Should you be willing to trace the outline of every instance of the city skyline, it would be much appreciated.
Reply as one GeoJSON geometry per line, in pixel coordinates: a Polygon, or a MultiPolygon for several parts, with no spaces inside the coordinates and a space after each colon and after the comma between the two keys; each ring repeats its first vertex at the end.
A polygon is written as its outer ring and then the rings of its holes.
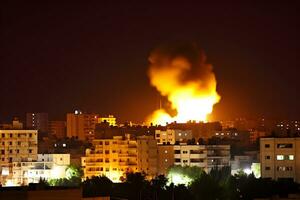
{"type": "Polygon", "coordinates": [[[300,106],[298,102],[300,85],[297,81],[299,62],[296,55],[299,49],[299,31],[297,9],[299,4],[256,4],[252,3],[231,5],[223,4],[199,4],[195,5],[165,4],[139,4],[135,5],[121,4],[116,5],[91,3],[83,5],[79,4],[20,4],[8,3],[2,5],[2,40],[4,51],[2,62],[4,76],[0,80],[5,98],[1,99],[0,121],[9,121],[14,116],[24,116],[26,112],[47,112],[52,119],[65,119],[65,115],[75,109],[102,114],[113,114],[123,121],[132,121],[141,122],[154,110],[159,106],[159,94],[150,84],[147,75],[149,54],[155,48],[163,43],[181,40],[198,43],[205,52],[209,63],[213,65],[217,81],[217,90],[223,99],[214,107],[213,116],[217,119],[244,117],[254,118],[259,117],[289,119],[299,119],[300,106]]]}

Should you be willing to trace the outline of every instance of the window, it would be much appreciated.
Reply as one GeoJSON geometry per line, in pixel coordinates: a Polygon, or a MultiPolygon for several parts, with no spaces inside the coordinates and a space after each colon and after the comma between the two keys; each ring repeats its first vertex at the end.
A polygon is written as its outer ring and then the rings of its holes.
{"type": "Polygon", "coordinates": [[[175,162],[181,162],[181,159],[175,159],[175,162]]]}
{"type": "Polygon", "coordinates": [[[176,154],[180,154],[180,150],[175,150],[174,153],[176,154]]]}
{"type": "Polygon", "coordinates": [[[265,167],[265,170],[270,170],[272,168],[269,167],[265,167]]]}
{"type": "Polygon", "coordinates": [[[109,168],[106,168],[106,172],[110,171],[109,170],[109,168]]]}
{"type": "Polygon", "coordinates": [[[5,134],[2,134],[2,138],[6,137],[5,136],[5,134]]]}
{"type": "Polygon", "coordinates": [[[265,144],[265,148],[270,148],[270,144],[265,144]]]}
{"type": "Polygon", "coordinates": [[[10,134],[10,138],[14,137],[13,136],[13,134],[10,134]]]}
{"type": "Polygon", "coordinates": [[[18,148],[16,151],[18,154],[20,152],[18,148]]]}
{"type": "Polygon", "coordinates": [[[32,137],[32,133],[30,133],[29,135],[30,139],[32,137]]]}
{"type": "Polygon", "coordinates": [[[280,144],[277,144],[277,148],[293,148],[293,144],[291,143],[287,143],[283,144],[284,143],[280,144]]]}
{"type": "Polygon", "coordinates": [[[289,159],[288,157],[289,160],[294,160],[294,155],[289,155],[289,159]]]}
{"type": "Polygon", "coordinates": [[[106,163],[109,163],[109,159],[107,157],[105,160],[106,163]]]}
{"type": "Polygon", "coordinates": [[[164,153],[168,153],[167,149],[166,151],[165,149],[164,153]]]}
{"type": "Polygon", "coordinates": [[[187,151],[182,151],[183,154],[187,154],[189,152],[187,151]]]}
{"type": "Polygon", "coordinates": [[[109,150],[105,150],[105,154],[109,154],[109,150]]]}
{"type": "Polygon", "coordinates": [[[19,140],[17,144],[20,145],[21,145],[21,142],[19,140]]]}
{"type": "Polygon", "coordinates": [[[187,160],[183,160],[183,163],[187,163],[189,161],[187,160]]]}
{"type": "Polygon", "coordinates": [[[105,145],[109,145],[109,141],[105,141],[105,145]]]}
{"type": "Polygon", "coordinates": [[[270,160],[270,156],[265,156],[266,161],[267,160],[270,160]]]}
{"type": "Polygon", "coordinates": [[[9,145],[12,145],[12,142],[9,142],[9,145]]]}
{"type": "Polygon", "coordinates": [[[284,160],[284,155],[277,155],[276,158],[278,160],[284,160]]]}
{"type": "Polygon", "coordinates": [[[9,150],[9,153],[12,153],[12,150],[9,150]]]}
{"type": "Polygon", "coordinates": [[[160,137],[160,134],[156,134],[156,137],[160,137]]]}
{"type": "Polygon", "coordinates": [[[165,162],[168,162],[168,159],[165,159],[165,162]]]}
{"type": "Polygon", "coordinates": [[[32,153],[32,149],[29,149],[29,153],[32,153]]]}
{"type": "Polygon", "coordinates": [[[1,150],[1,154],[5,154],[5,150],[1,150]]]}

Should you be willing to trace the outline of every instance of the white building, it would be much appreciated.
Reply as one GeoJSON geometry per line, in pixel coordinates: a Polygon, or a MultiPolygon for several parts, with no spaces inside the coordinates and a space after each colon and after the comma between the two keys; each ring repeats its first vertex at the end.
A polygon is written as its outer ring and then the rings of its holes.
{"type": "Polygon", "coordinates": [[[216,168],[229,167],[230,165],[229,160],[230,162],[230,146],[228,145],[193,145],[182,144],[178,145],[174,145],[174,164],[176,165],[187,166],[196,166],[202,168],[204,171],[209,172],[212,168],[216,168]]]}
{"type": "Polygon", "coordinates": [[[261,173],[262,178],[269,178],[277,180],[280,179],[292,179],[300,184],[300,138],[260,138],[260,151],[261,173]]]}
{"type": "Polygon", "coordinates": [[[189,140],[193,138],[191,130],[170,129],[169,129],[165,130],[155,130],[155,139],[156,139],[158,144],[174,144],[177,142],[187,142],[187,140],[189,140]]]}
{"type": "Polygon", "coordinates": [[[66,177],[66,170],[70,163],[70,154],[38,154],[38,159],[35,161],[13,162],[13,166],[12,170],[13,174],[11,182],[12,185],[27,185],[30,183],[38,183],[41,178],[46,180],[64,178],[66,177]]]}

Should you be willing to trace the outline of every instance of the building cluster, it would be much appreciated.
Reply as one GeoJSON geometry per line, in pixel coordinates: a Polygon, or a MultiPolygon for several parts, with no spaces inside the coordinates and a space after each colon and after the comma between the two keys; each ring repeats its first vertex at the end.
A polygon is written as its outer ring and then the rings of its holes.
{"type": "Polygon", "coordinates": [[[134,125],[130,123],[117,124],[116,118],[112,115],[104,117],[94,113],[85,113],[78,110],[66,115],[66,121],[48,121],[48,113],[26,113],[26,127],[16,117],[11,124],[0,124],[0,184],[4,186],[17,185],[27,185],[31,183],[36,183],[43,179],[49,180],[67,177],[67,169],[70,164],[81,167],[84,173],[84,179],[102,175],[106,176],[114,182],[121,182],[126,178],[126,174],[132,172],[142,172],[150,179],[159,175],[166,175],[171,166],[196,166],[208,173],[214,168],[230,167],[232,174],[243,172],[248,173],[254,173],[256,177],[276,179],[292,179],[300,183],[300,139],[298,133],[298,122],[279,122],[272,125],[265,119],[254,122],[243,119],[206,123],[172,123],[165,126],[154,126],[134,125]]]}

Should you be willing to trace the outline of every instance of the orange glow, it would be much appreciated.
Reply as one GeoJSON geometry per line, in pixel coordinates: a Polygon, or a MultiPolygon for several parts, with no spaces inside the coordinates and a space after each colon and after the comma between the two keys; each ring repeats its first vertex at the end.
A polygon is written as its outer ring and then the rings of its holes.
{"type": "MultiPolygon", "coordinates": [[[[175,121],[179,123],[184,123],[190,121],[200,122],[201,121],[206,122],[208,114],[212,113],[214,104],[219,103],[220,97],[216,90],[216,81],[214,73],[212,71],[212,66],[204,63],[200,65],[202,71],[199,77],[183,80],[183,75],[191,71],[192,65],[189,60],[184,57],[166,58],[160,58],[163,56],[154,54],[149,59],[151,64],[149,74],[151,85],[155,87],[159,91],[162,96],[166,96],[171,105],[171,108],[178,112],[175,116],[171,116],[165,109],[159,109],[155,111],[148,117],[146,121],[155,125],[164,125],[175,121]]],[[[202,61],[205,62],[205,58],[200,57],[204,60],[202,61]]]]}

